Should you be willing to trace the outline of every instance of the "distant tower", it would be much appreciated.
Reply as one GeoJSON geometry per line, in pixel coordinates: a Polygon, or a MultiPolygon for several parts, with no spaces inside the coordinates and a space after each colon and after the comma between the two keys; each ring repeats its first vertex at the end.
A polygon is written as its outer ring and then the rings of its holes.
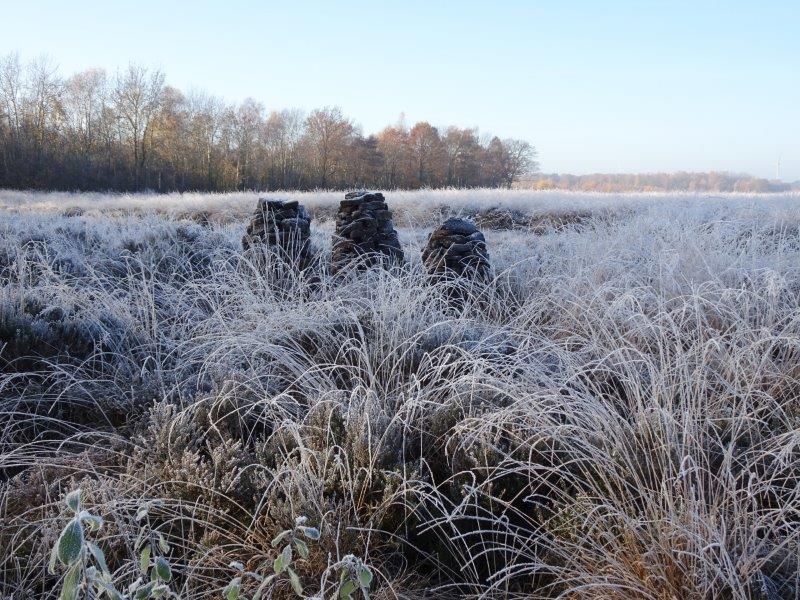
{"type": "Polygon", "coordinates": [[[776,180],[780,180],[781,158],[781,156],[779,155],[776,162],[776,180]]]}

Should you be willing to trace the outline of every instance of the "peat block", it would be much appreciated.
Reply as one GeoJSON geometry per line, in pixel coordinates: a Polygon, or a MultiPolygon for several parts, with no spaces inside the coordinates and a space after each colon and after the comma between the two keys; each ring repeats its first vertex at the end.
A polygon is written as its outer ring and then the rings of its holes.
{"type": "Polygon", "coordinates": [[[451,279],[459,277],[468,277],[473,279],[486,280],[490,277],[491,267],[484,236],[472,222],[463,219],[451,218],[431,233],[427,245],[422,254],[422,260],[429,275],[436,279],[451,279]]]}
{"type": "Polygon", "coordinates": [[[301,269],[307,268],[314,260],[316,254],[310,243],[310,228],[311,218],[302,205],[295,201],[289,201],[261,198],[242,238],[242,245],[245,250],[261,245],[267,246],[286,262],[294,263],[301,269]]]}
{"type": "Polygon", "coordinates": [[[361,190],[346,193],[336,217],[336,230],[332,240],[332,262],[331,269],[333,273],[340,272],[350,264],[357,263],[367,266],[374,265],[389,266],[402,263],[403,254],[396,231],[393,226],[391,212],[388,208],[383,194],[361,190]]]}

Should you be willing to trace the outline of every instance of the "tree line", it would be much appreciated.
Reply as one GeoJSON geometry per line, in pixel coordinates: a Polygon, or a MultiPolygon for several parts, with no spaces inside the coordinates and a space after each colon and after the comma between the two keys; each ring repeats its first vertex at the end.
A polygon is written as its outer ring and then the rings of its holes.
{"type": "Polygon", "coordinates": [[[269,110],[251,98],[233,106],[206,92],[185,93],[167,84],[163,72],[133,65],[111,76],[103,69],[91,69],[62,78],[53,62],[44,57],[23,65],[16,53],[0,58],[0,188],[86,190],[214,191],[335,188],[505,187],[536,170],[535,149],[526,141],[481,135],[477,128],[437,127],[423,121],[408,127],[402,120],[374,135],[364,135],[359,126],[336,107],[319,108],[307,114],[295,109],[269,110]]]}
{"type": "Polygon", "coordinates": [[[710,172],[685,172],[634,174],[594,174],[586,175],[548,174],[534,175],[516,183],[514,187],[542,190],[548,189],[603,192],[652,191],[657,192],[680,191],[713,192],[744,192],[755,193],[788,191],[800,188],[800,182],[791,183],[754,177],[750,175],[714,171],[710,172]]]}

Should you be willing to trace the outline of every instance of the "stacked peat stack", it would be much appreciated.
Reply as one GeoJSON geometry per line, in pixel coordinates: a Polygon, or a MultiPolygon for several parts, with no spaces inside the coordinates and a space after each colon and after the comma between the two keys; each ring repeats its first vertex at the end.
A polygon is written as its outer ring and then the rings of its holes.
{"type": "Polygon", "coordinates": [[[336,230],[332,240],[332,273],[339,273],[351,263],[366,266],[379,265],[386,267],[403,262],[403,254],[396,231],[393,225],[391,213],[382,194],[364,191],[348,192],[339,207],[336,219],[336,230]]]}
{"type": "Polygon", "coordinates": [[[431,234],[426,247],[422,253],[422,260],[428,274],[434,281],[453,280],[463,277],[485,282],[490,278],[491,270],[484,236],[473,223],[460,218],[450,218],[431,234]]]}
{"type": "Polygon", "coordinates": [[[310,243],[310,226],[311,218],[302,206],[296,201],[269,200],[262,197],[242,239],[244,250],[261,245],[268,247],[285,262],[296,264],[301,270],[310,266],[314,259],[314,253],[310,243]]]}

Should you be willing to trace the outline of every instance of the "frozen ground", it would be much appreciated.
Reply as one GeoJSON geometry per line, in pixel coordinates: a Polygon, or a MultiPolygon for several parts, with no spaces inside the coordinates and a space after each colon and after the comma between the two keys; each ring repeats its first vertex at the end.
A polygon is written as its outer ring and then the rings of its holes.
{"type": "MultiPolygon", "coordinates": [[[[0,595],[49,597],[59,576],[46,575],[49,550],[65,521],[59,498],[80,484],[91,508],[107,520],[100,540],[119,583],[138,577],[132,544],[137,506],[157,500],[151,526],[170,540],[176,590],[185,598],[217,597],[232,576],[231,560],[267,574],[275,554],[268,541],[302,514],[323,533],[297,570],[310,595],[330,562],[352,552],[376,571],[372,597],[438,597],[695,598],[798,598],[800,542],[800,195],[599,195],[486,190],[387,192],[409,260],[408,268],[334,281],[323,272],[319,286],[288,273],[277,279],[258,270],[263,256],[243,255],[239,241],[257,194],[134,196],[0,192],[0,595]],[[482,223],[497,277],[489,286],[471,286],[466,307],[450,309],[437,287],[426,285],[418,258],[428,232],[447,214],[467,214],[482,223]]],[[[273,195],[299,199],[313,211],[315,242],[326,253],[339,192],[273,195]]],[[[274,597],[290,597],[289,586],[279,582],[274,597]]]]}

